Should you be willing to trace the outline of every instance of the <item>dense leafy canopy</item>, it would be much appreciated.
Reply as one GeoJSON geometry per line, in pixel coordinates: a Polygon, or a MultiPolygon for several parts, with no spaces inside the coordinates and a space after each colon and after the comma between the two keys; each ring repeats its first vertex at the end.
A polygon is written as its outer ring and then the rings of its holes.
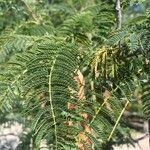
{"type": "Polygon", "coordinates": [[[10,113],[21,113],[28,122],[31,132],[30,138],[33,138],[34,148],[37,149],[43,139],[46,139],[49,149],[60,150],[77,149],[84,150],[93,149],[98,150],[109,149],[112,145],[131,141],[128,130],[128,125],[122,117],[125,110],[130,110],[132,105],[137,103],[139,106],[142,95],[143,109],[148,120],[150,117],[150,90],[149,86],[150,44],[150,27],[149,23],[150,17],[149,5],[148,1],[131,2],[123,0],[121,4],[122,22],[121,30],[117,28],[117,21],[116,2],[113,0],[109,1],[97,0],[67,0],[63,1],[59,0],[2,0],[0,3],[0,109],[3,114],[10,113]],[[138,4],[138,9],[134,6],[138,4]],[[139,96],[136,92],[140,92],[139,96]],[[145,7],[148,7],[146,12],[145,7]]]}

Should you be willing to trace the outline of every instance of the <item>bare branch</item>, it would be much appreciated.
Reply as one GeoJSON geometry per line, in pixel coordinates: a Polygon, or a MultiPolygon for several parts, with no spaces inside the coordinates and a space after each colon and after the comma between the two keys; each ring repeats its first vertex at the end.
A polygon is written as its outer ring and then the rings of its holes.
{"type": "Polygon", "coordinates": [[[116,17],[117,25],[117,29],[120,30],[122,25],[122,17],[121,8],[121,4],[120,0],[116,0],[116,9],[115,7],[116,11],[116,17]]]}

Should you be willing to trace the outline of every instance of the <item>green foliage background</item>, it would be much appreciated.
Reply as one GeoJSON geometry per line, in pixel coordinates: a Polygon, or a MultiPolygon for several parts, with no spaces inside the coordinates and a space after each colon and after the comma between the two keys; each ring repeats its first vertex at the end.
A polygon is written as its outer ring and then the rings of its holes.
{"type": "Polygon", "coordinates": [[[150,106],[149,71],[150,27],[149,22],[150,18],[149,1],[122,1],[121,6],[123,18],[122,19],[122,30],[116,29],[116,20],[115,1],[91,0],[31,0],[1,0],[0,3],[0,109],[2,116],[2,122],[7,121],[7,116],[12,113],[14,116],[18,115],[24,118],[26,129],[29,128],[28,134],[22,136],[22,142],[17,149],[29,149],[29,144],[32,140],[33,149],[38,149],[42,139],[46,139],[49,149],[59,150],[80,149],[77,137],[82,131],[92,144],[89,144],[84,138],[80,139],[80,144],[87,150],[96,149],[113,149],[112,145],[127,143],[134,144],[130,134],[131,130],[123,114],[125,111],[135,111],[146,119],[150,119],[150,106]],[[81,101],[78,94],[80,87],[74,78],[77,74],[78,69],[81,73],[85,81],[84,85],[84,97],[81,101]],[[68,109],[68,103],[75,104],[75,109],[68,109]],[[87,132],[84,128],[86,124],[93,132],[87,132]],[[68,126],[64,123],[71,121],[74,125],[68,126]],[[80,114],[85,112],[89,117],[88,119],[80,114]],[[138,11],[134,9],[136,4],[138,7],[138,11]],[[141,106],[141,98],[143,104],[141,106]],[[142,109],[145,115],[143,116],[142,109]]]}

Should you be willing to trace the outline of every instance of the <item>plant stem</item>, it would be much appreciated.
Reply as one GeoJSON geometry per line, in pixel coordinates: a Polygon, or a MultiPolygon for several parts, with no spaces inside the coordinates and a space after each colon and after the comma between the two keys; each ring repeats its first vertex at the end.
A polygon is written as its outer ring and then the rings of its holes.
{"type": "Polygon", "coordinates": [[[23,0],[21,0],[24,4],[26,6],[27,10],[31,16],[34,21],[38,22],[38,18],[33,12],[30,6],[23,0]]]}
{"type": "MultiPolygon", "coordinates": [[[[116,26],[117,30],[121,30],[122,24],[122,15],[121,8],[121,4],[120,0],[116,0],[116,8],[115,6],[116,12],[116,26]]],[[[121,50],[121,41],[119,41],[119,53],[121,50]]]]}
{"type": "Polygon", "coordinates": [[[49,78],[49,98],[51,110],[53,120],[54,124],[54,130],[55,138],[56,146],[56,150],[57,150],[57,146],[58,148],[57,143],[57,129],[55,116],[53,104],[52,99],[52,85],[51,87],[52,75],[53,71],[56,60],[55,58],[53,61],[53,63],[50,71],[49,78]]]}
{"type": "Polygon", "coordinates": [[[121,8],[121,4],[120,0],[116,0],[116,8],[115,6],[116,12],[116,19],[117,23],[116,21],[117,25],[117,29],[120,30],[122,25],[122,17],[121,8]]]}
{"type": "Polygon", "coordinates": [[[149,136],[149,147],[150,145],[150,120],[148,120],[148,130],[149,134],[148,132],[149,136]]]}
{"type": "Polygon", "coordinates": [[[125,110],[129,103],[129,101],[127,101],[119,116],[111,132],[109,136],[108,141],[110,140],[118,124],[125,110]]]}

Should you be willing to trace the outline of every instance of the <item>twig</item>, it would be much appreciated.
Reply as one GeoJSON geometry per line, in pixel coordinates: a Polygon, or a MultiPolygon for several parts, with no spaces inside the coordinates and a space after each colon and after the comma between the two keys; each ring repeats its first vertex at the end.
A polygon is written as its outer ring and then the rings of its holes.
{"type": "Polygon", "coordinates": [[[148,126],[149,138],[149,147],[150,145],[150,120],[148,120],[148,126]]]}
{"type": "MultiPolygon", "coordinates": [[[[121,4],[120,0],[116,0],[116,8],[115,6],[116,12],[116,26],[117,30],[121,30],[122,24],[122,15],[121,8],[121,4]]],[[[121,41],[119,41],[119,53],[121,49],[121,41]]]]}
{"type": "Polygon", "coordinates": [[[116,17],[117,25],[117,29],[120,30],[122,25],[122,17],[121,8],[121,4],[120,0],[116,0],[116,17]]]}
{"type": "Polygon", "coordinates": [[[127,105],[128,107],[129,101],[127,101],[119,116],[110,134],[108,138],[108,142],[110,140],[119,122],[123,114],[126,109],[127,105]]]}
{"type": "Polygon", "coordinates": [[[30,6],[23,0],[20,0],[23,2],[31,16],[34,21],[38,22],[38,18],[33,12],[30,6]]]}
{"type": "Polygon", "coordinates": [[[133,142],[137,143],[141,140],[145,139],[148,135],[148,133],[146,134],[145,135],[141,137],[136,139],[132,139],[133,141],[133,142]]]}
{"type": "Polygon", "coordinates": [[[4,137],[12,135],[13,136],[18,136],[18,134],[10,133],[6,133],[8,134],[0,134],[0,137],[4,137]]]}

